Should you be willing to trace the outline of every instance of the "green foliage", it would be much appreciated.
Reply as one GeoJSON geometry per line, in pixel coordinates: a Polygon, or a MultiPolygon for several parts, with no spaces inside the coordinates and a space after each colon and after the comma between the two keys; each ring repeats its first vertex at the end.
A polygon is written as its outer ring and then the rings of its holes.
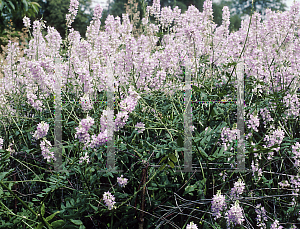
{"type": "MultiPolygon", "coordinates": [[[[48,0],[44,2],[43,0],[39,0],[39,2],[43,8],[39,12],[38,16],[39,18],[43,17],[44,20],[47,21],[47,26],[51,26],[57,29],[64,40],[65,38],[67,28],[66,23],[66,15],[68,12],[70,0],[48,0]]],[[[72,22],[72,26],[75,30],[80,31],[81,37],[85,37],[86,29],[92,19],[91,0],[79,0],[79,6],[77,15],[73,23],[72,22]]]]}
{"type": "Polygon", "coordinates": [[[41,6],[36,2],[28,0],[1,0],[0,3],[0,32],[2,32],[7,24],[8,24],[9,20],[12,20],[16,26],[17,30],[21,30],[23,26],[23,24],[22,20],[24,16],[30,17],[34,17],[37,15],[38,11],[41,6]]]}

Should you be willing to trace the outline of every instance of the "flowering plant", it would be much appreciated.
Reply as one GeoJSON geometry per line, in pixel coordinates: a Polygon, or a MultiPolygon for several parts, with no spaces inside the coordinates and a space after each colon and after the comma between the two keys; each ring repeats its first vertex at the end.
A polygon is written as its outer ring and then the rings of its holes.
{"type": "Polygon", "coordinates": [[[103,31],[99,30],[103,9],[97,5],[84,39],[71,27],[79,8],[78,0],[71,0],[66,20],[68,27],[67,37],[64,42],[55,28],[47,26],[45,21],[31,21],[25,17],[23,21],[25,27],[32,30],[32,37],[22,57],[18,56],[19,48],[17,43],[9,42],[0,80],[0,210],[0,222],[3,227],[56,228],[101,228],[150,227],[168,224],[174,228],[198,228],[198,223],[207,228],[212,225],[217,228],[250,226],[280,228],[283,223],[293,227],[297,220],[300,184],[299,171],[299,107],[297,89],[299,78],[298,50],[300,46],[299,33],[297,29],[299,4],[294,4],[289,12],[274,12],[266,9],[266,19],[262,22],[260,14],[256,13],[242,21],[240,30],[230,34],[228,28],[230,21],[230,10],[224,6],[222,25],[218,26],[212,22],[212,0],[205,0],[202,13],[194,6],[190,6],[184,14],[179,8],[161,8],[160,2],[155,0],[152,6],[145,7],[145,16],[142,20],[142,32],[137,36],[133,32],[133,26],[128,14],[123,14],[122,18],[108,15],[103,31]],[[240,117],[237,122],[235,101],[241,104],[240,83],[235,81],[234,75],[237,71],[237,66],[244,66],[244,110],[246,119],[243,156],[237,146],[241,142],[240,117]],[[237,173],[237,159],[244,156],[245,170],[237,173]],[[64,51],[61,43],[69,44],[64,51]],[[42,32],[46,27],[48,31],[45,37],[42,32]]]}

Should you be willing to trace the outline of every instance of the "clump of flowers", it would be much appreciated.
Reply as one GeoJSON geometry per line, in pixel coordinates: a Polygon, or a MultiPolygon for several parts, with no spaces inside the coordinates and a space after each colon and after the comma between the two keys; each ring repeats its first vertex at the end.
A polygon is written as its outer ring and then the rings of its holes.
{"type": "Polygon", "coordinates": [[[231,150],[234,148],[228,149],[229,145],[229,143],[237,139],[237,131],[239,130],[235,129],[231,129],[233,130],[229,129],[231,128],[225,127],[222,130],[221,135],[221,139],[223,143],[222,145],[224,146],[224,150],[227,151],[227,150],[231,150]]]}
{"type": "Polygon", "coordinates": [[[256,173],[255,175],[256,171],[257,173],[258,180],[260,180],[262,176],[263,173],[261,168],[259,168],[259,164],[257,159],[255,162],[255,165],[253,160],[251,164],[251,165],[253,176],[254,177],[256,177],[256,173]]]}
{"type": "Polygon", "coordinates": [[[136,105],[137,105],[138,101],[135,97],[129,96],[127,97],[123,100],[120,102],[120,106],[122,111],[126,111],[130,113],[134,110],[136,105]]]}
{"type": "Polygon", "coordinates": [[[31,27],[30,26],[30,18],[29,18],[25,16],[23,19],[24,26],[27,28],[31,27]]]}
{"type": "Polygon", "coordinates": [[[81,96],[81,104],[82,108],[84,111],[88,111],[92,109],[93,107],[93,106],[89,98],[89,96],[86,92],[82,98],[81,96]]]}
{"type": "MultiPolygon", "coordinates": [[[[285,136],[284,136],[285,134],[283,130],[282,131],[280,127],[278,129],[273,131],[271,134],[272,135],[267,135],[265,136],[264,141],[268,142],[268,145],[262,145],[265,147],[271,147],[275,145],[276,144],[280,145],[283,140],[285,136]]],[[[268,160],[271,160],[273,156],[274,152],[269,152],[268,156],[268,160]]],[[[280,148],[281,147],[277,147],[277,148],[273,149],[278,152],[280,148]]]]}
{"type": "Polygon", "coordinates": [[[231,194],[230,194],[233,198],[237,197],[242,194],[245,188],[245,183],[241,181],[243,180],[239,179],[238,181],[234,183],[234,187],[231,190],[231,194]]]}
{"type": "Polygon", "coordinates": [[[135,130],[139,132],[137,133],[142,133],[145,129],[145,124],[140,122],[135,125],[135,130]]]}
{"type": "Polygon", "coordinates": [[[118,177],[117,180],[117,181],[121,187],[123,187],[127,184],[128,180],[127,178],[123,178],[123,175],[120,176],[122,177],[118,177]]]}
{"type": "Polygon", "coordinates": [[[38,124],[37,129],[34,134],[33,137],[37,140],[46,136],[49,129],[49,124],[48,124],[43,121],[42,122],[38,124]]]}
{"type": "Polygon", "coordinates": [[[111,210],[114,208],[116,209],[117,208],[113,205],[117,202],[113,201],[115,200],[115,197],[108,191],[109,192],[105,192],[103,196],[103,199],[106,205],[107,207],[108,205],[108,209],[111,210]]]}
{"type": "Polygon", "coordinates": [[[86,151],[84,155],[86,155],[81,157],[80,156],[79,164],[83,163],[85,160],[88,164],[90,160],[89,161],[89,157],[86,151]]]}
{"type": "Polygon", "coordinates": [[[79,142],[87,143],[89,140],[90,135],[89,134],[88,132],[91,127],[94,123],[94,119],[88,116],[86,119],[81,120],[79,127],[75,128],[77,132],[76,131],[75,137],[79,139],[79,142]]]}
{"type": "Polygon", "coordinates": [[[274,120],[271,116],[270,111],[265,107],[261,109],[260,108],[260,112],[262,117],[264,121],[263,122],[265,128],[266,126],[268,121],[269,122],[274,121],[274,120]]]}
{"type": "Polygon", "coordinates": [[[51,145],[51,144],[48,140],[44,139],[43,140],[40,145],[42,152],[42,154],[45,160],[46,158],[47,162],[50,162],[51,159],[56,160],[55,155],[54,157],[54,152],[52,152],[50,151],[51,145]]]}
{"type": "Polygon", "coordinates": [[[270,229],[282,229],[283,227],[279,225],[279,221],[277,220],[276,219],[270,227],[270,229]]]}
{"type": "Polygon", "coordinates": [[[257,115],[257,112],[255,112],[253,116],[253,114],[248,115],[250,116],[250,118],[247,122],[247,126],[249,129],[253,129],[255,132],[259,132],[258,131],[257,127],[259,127],[259,119],[257,115]]]}
{"type": "Polygon", "coordinates": [[[294,156],[293,157],[294,161],[295,160],[294,164],[296,167],[300,166],[300,146],[299,142],[296,142],[296,144],[292,146],[292,152],[294,156]]]}
{"type": "Polygon", "coordinates": [[[256,207],[255,211],[257,215],[256,222],[257,220],[257,227],[259,227],[261,229],[266,229],[266,225],[265,222],[267,221],[266,212],[264,208],[264,207],[261,206],[261,204],[258,204],[256,207]]]}
{"type": "Polygon", "coordinates": [[[107,110],[103,110],[103,111],[102,115],[100,119],[101,131],[103,132],[107,129],[109,122],[111,122],[114,116],[114,111],[109,109],[108,107],[107,110]]]}
{"type": "Polygon", "coordinates": [[[100,19],[102,16],[102,12],[103,10],[100,4],[98,4],[94,9],[93,20],[100,20],[100,19]]]}
{"type": "Polygon", "coordinates": [[[106,143],[107,141],[112,139],[112,136],[108,136],[108,132],[107,129],[103,132],[102,132],[97,135],[95,135],[95,134],[91,136],[92,138],[92,139],[89,145],[87,146],[93,149],[97,148],[102,145],[106,143]]]}
{"type": "Polygon", "coordinates": [[[231,224],[237,225],[237,224],[241,225],[245,219],[244,218],[243,214],[242,209],[239,204],[239,203],[238,199],[233,206],[232,204],[232,206],[226,214],[227,216],[227,225],[229,226],[231,224]]]}
{"type": "Polygon", "coordinates": [[[213,217],[214,215],[216,220],[217,219],[221,217],[221,213],[226,207],[225,196],[221,194],[221,190],[218,190],[217,194],[213,196],[213,201],[212,199],[211,208],[213,213],[213,217]]]}
{"type": "Polygon", "coordinates": [[[125,125],[127,120],[129,117],[128,113],[129,114],[127,111],[121,111],[116,115],[115,124],[115,131],[119,131],[121,127],[122,128],[125,125]]]}
{"type": "Polygon", "coordinates": [[[198,229],[197,225],[192,222],[189,222],[191,223],[187,225],[186,229],[198,229]]]}
{"type": "Polygon", "coordinates": [[[73,22],[76,16],[78,11],[79,1],[77,0],[72,0],[70,1],[69,12],[71,13],[66,15],[67,25],[69,27],[71,27],[71,25],[73,22]]]}

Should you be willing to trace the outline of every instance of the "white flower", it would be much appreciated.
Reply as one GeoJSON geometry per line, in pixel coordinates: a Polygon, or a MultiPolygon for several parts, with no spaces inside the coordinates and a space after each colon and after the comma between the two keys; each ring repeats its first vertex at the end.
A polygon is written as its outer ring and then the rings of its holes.
{"type": "Polygon", "coordinates": [[[103,200],[105,201],[106,206],[108,206],[109,210],[112,210],[114,207],[115,209],[117,208],[113,205],[117,202],[113,201],[115,200],[115,197],[108,191],[109,192],[105,192],[103,196],[103,200]]]}
{"type": "Polygon", "coordinates": [[[88,152],[85,152],[85,156],[81,157],[80,156],[79,164],[83,163],[85,160],[88,164],[90,160],[89,161],[89,157],[87,153],[88,152]]]}
{"type": "Polygon", "coordinates": [[[27,28],[31,27],[30,26],[30,18],[29,18],[25,16],[23,19],[24,26],[27,28]]]}
{"type": "Polygon", "coordinates": [[[145,124],[140,122],[135,125],[135,130],[139,132],[137,133],[142,133],[145,129],[145,124]]]}
{"type": "Polygon", "coordinates": [[[282,229],[283,227],[279,225],[279,221],[277,220],[276,219],[270,227],[270,229],[282,229]]]}
{"type": "Polygon", "coordinates": [[[123,175],[120,176],[122,177],[118,177],[117,180],[117,181],[121,187],[123,187],[127,184],[128,180],[127,178],[123,178],[123,175]]]}
{"type": "Polygon", "coordinates": [[[50,162],[51,159],[56,160],[55,155],[54,157],[54,152],[52,152],[50,151],[51,147],[51,143],[47,140],[44,138],[42,142],[41,141],[40,145],[42,152],[42,154],[45,160],[46,158],[48,163],[49,162],[50,162]]]}
{"type": "Polygon", "coordinates": [[[43,121],[42,122],[38,124],[37,129],[33,136],[36,140],[37,140],[46,136],[49,129],[49,124],[48,124],[43,121]]]}
{"type": "Polygon", "coordinates": [[[186,229],[198,229],[197,225],[192,222],[189,222],[191,223],[187,225],[186,229]]]}
{"type": "Polygon", "coordinates": [[[245,188],[245,183],[241,181],[241,179],[238,180],[238,181],[234,183],[234,187],[231,190],[231,196],[235,196],[237,193],[237,196],[241,195],[243,192],[245,188]]]}

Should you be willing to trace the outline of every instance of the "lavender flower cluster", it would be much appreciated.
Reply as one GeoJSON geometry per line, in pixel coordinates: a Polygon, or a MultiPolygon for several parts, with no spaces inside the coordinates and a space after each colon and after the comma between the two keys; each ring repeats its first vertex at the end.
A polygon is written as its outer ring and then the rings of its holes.
{"type": "Polygon", "coordinates": [[[47,123],[43,121],[37,125],[37,129],[34,134],[33,137],[37,140],[42,138],[46,136],[48,132],[49,128],[49,124],[47,124],[47,123]]]}
{"type": "Polygon", "coordinates": [[[103,196],[103,201],[104,199],[105,203],[109,210],[116,209],[116,206],[113,205],[117,202],[115,202],[115,197],[108,191],[109,192],[105,192],[103,196]]]}
{"type": "Polygon", "coordinates": [[[52,144],[51,146],[51,142],[50,142],[45,138],[48,132],[49,128],[49,124],[47,124],[47,123],[43,121],[37,125],[37,129],[34,134],[33,137],[37,140],[42,139],[41,143],[40,144],[42,156],[49,162],[52,160],[50,159],[56,160],[56,159],[53,152],[50,151],[52,144]]]}
{"type": "Polygon", "coordinates": [[[94,119],[88,116],[86,117],[88,118],[81,120],[79,127],[77,127],[75,128],[77,132],[76,131],[75,137],[79,139],[79,142],[84,142],[82,143],[87,144],[90,140],[89,138],[90,136],[88,132],[91,127],[94,123],[94,119]]]}
{"type": "Polygon", "coordinates": [[[67,14],[66,17],[67,23],[67,27],[71,27],[71,25],[74,20],[76,16],[78,11],[79,1],[77,0],[71,0],[70,3],[69,10],[70,14],[67,14]]]}
{"type": "MultiPolygon", "coordinates": [[[[283,130],[282,131],[280,127],[276,130],[273,130],[270,135],[265,135],[264,141],[268,142],[268,144],[266,145],[262,145],[265,147],[270,147],[276,144],[280,145],[285,136],[285,134],[283,130]]],[[[274,154],[274,152],[269,152],[268,156],[268,160],[272,159],[272,157],[274,154]]],[[[275,151],[279,152],[280,147],[276,147],[278,148],[275,148],[275,151]]]]}
{"type": "Polygon", "coordinates": [[[127,178],[123,178],[123,175],[120,176],[122,177],[118,177],[117,180],[117,181],[121,187],[125,187],[126,183],[127,185],[128,179],[127,178]]]}
{"type": "Polygon", "coordinates": [[[255,211],[257,215],[256,222],[257,220],[257,227],[261,229],[266,229],[267,227],[266,228],[267,217],[265,208],[260,204],[259,203],[256,207],[255,211]]]}
{"type": "MultiPolygon", "coordinates": [[[[108,109],[103,111],[102,115],[100,119],[101,131],[98,135],[94,134],[95,135],[90,136],[88,132],[91,127],[94,123],[94,119],[88,116],[86,119],[81,120],[79,127],[75,128],[77,131],[75,137],[79,139],[80,142],[84,143],[84,151],[88,147],[92,149],[98,148],[99,146],[103,145],[110,139],[112,139],[112,136],[108,136],[109,132],[108,131],[108,127],[109,121],[112,122],[113,131],[118,131],[125,125],[130,113],[134,110],[140,97],[137,92],[136,93],[131,86],[129,89],[129,95],[124,99],[120,102],[121,111],[116,115],[115,120],[108,120],[108,117],[114,117],[114,111],[108,109]]],[[[138,128],[141,134],[144,129],[144,123],[139,123],[136,127],[138,128]]],[[[88,110],[92,108],[92,106],[88,101],[88,104],[82,105],[84,110],[88,110]]],[[[85,102],[89,100],[87,94],[82,98],[85,102]]]]}
{"type": "Polygon", "coordinates": [[[143,132],[145,129],[145,124],[140,122],[135,125],[135,130],[139,132],[137,133],[143,133],[143,132]]]}
{"type": "Polygon", "coordinates": [[[88,152],[85,152],[84,156],[80,157],[79,164],[82,164],[84,162],[89,163],[90,159],[89,160],[88,152]]]}
{"type": "MultiPolygon", "coordinates": [[[[215,220],[222,217],[222,215],[227,219],[227,223],[228,227],[232,224],[237,225],[237,224],[241,225],[244,221],[244,217],[243,210],[240,206],[238,200],[235,201],[235,204],[232,204],[231,208],[227,211],[227,206],[225,196],[221,194],[221,190],[218,190],[217,194],[213,196],[213,198],[211,203],[211,207],[213,215],[215,220]]],[[[238,181],[234,183],[234,187],[231,190],[230,196],[234,199],[240,196],[243,192],[245,188],[245,183],[241,181],[241,179],[238,180],[238,181]]]]}
{"type": "Polygon", "coordinates": [[[229,144],[227,143],[232,142],[237,139],[237,132],[240,130],[236,129],[232,129],[232,131],[230,128],[226,127],[225,126],[222,130],[221,135],[221,139],[223,143],[222,144],[224,147],[225,152],[227,150],[231,150],[234,148],[228,149],[229,144]]]}
{"type": "Polygon", "coordinates": [[[256,132],[258,132],[258,129],[257,129],[259,126],[259,119],[257,115],[250,114],[250,116],[249,114],[250,118],[247,122],[247,127],[250,129],[252,129],[256,132]]]}
{"type": "Polygon", "coordinates": [[[245,187],[245,183],[240,179],[238,181],[234,183],[234,187],[231,190],[231,194],[230,192],[231,197],[236,198],[238,198],[244,191],[245,187]]]}
{"type": "Polygon", "coordinates": [[[51,144],[48,140],[44,139],[41,143],[40,145],[42,152],[42,154],[45,160],[46,159],[48,163],[49,161],[50,163],[51,159],[56,160],[55,155],[54,157],[54,152],[52,152],[50,151],[51,145],[51,144]]]}
{"type": "Polygon", "coordinates": [[[226,212],[227,220],[227,224],[228,228],[231,224],[235,225],[239,224],[240,226],[245,221],[243,211],[244,210],[240,207],[238,199],[231,207],[227,213],[226,212]]]}
{"type": "Polygon", "coordinates": [[[217,219],[221,217],[221,212],[226,209],[226,207],[225,196],[221,194],[221,192],[222,191],[218,190],[217,194],[213,196],[213,198],[211,204],[211,208],[213,212],[213,217],[214,215],[216,220],[217,219]]]}

